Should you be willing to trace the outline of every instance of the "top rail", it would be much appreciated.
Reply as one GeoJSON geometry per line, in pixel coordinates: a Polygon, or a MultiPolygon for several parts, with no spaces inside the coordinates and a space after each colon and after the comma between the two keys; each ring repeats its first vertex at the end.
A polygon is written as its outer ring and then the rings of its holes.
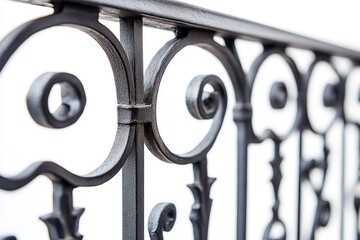
{"type": "MultiPolygon", "coordinates": [[[[265,44],[286,46],[309,50],[325,55],[338,56],[348,58],[355,62],[360,62],[360,52],[303,36],[278,29],[250,21],[209,10],[173,0],[76,0],[72,0],[73,3],[100,7],[101,11],[105,17],[116,17],[132,15],[142,16],[146,24],[152,26],[162,28],[193,27],[213,31],[220,35],[227,37],[231,37],[259,41],[265,44]]],[[[48,0],[26,0],[21,2],[27,2],[40,5],[53,5],[48,0]]]]}

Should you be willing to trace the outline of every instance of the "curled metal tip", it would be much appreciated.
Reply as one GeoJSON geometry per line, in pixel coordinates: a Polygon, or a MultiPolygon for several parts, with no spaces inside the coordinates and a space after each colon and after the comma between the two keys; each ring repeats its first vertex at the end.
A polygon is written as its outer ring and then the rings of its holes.
{"type": "Polygon", "coordinates": [[[158,203],[152,210],[149,217],[148,224],[148,229],[150,236],[151,240],[163,240],[163,231],[167,231],[166,232],[170,231],[173,227],[175,223],[176,219],[176,208],[174,204],[170,203],[158,203]]]}

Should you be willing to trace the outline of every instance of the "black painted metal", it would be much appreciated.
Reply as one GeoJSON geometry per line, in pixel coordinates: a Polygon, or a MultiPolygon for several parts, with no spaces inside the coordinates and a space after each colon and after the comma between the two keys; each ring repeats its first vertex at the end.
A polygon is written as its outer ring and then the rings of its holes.
{"type": "Polygon", "coordinates": [[[175,223],[176,219],[176,208],[174,204],[170,203],[160,203],[155,206],[154,207],[149,217],[148,225],[148,229],[151,240],[163,240],[163,231],[169,232],[173,227],[175,223]]]}
{"type": "Polygon", "coordinates": [[[46,127],[61,128],[68,127],[79,119],[85,107],[86,101],[85,91],[79,79],[73,75],[65,73],[45,73],[38,77],[34,82],[29,91],[27,98],[27,103],[29,112],[34,120],[40,125],[46,127]],[[59,84],[61,88],[61,104],[54,113],[51,113],[48,105],[48,101],[51,90],[57,84],[59,84]]]}
{"type": "MultiPolygon", "coordinates": [[[[207,240],[212,203],[209,190],[216,179],[208,176],[208,155],[222,126],[227,106],[227,93],[222,81],[217,75],[198,75],[190,83],[185,97],[189,113],[198,120],[212,119],[211,128],[202,141],[187,154],[174,154],[166,145],[159,132],[156,109],[159,89],[164,73],[172,59],[186,46],[197,46],[209,52],[219,60],[226,70],[231,80],[235,98],[233,117],[238,132],[237,227],[237,240],[245,240],[247,236],[248,168],[248,146],[271,140],[274,146],[274,153],[271,161],[273,194],[272,217],[264,228],[263,240],[287,239],[287,228],[278,211],[281,206],[279,195],[282,179],[281,164],[283,160],[281,149],[283,143],[293,132],[299,132],[299,155],[294,157],[299,163],[297,218],[297,239],[315,239],[319,228],[327,226],[332,214],[331,202],[322,195],[327,178],[330,149],[327,142],[329,130],[337,120],[343,123],[341,143],[342,150],[341,185],[341,206],[344,207],[345,131],[346,124],[354,124],[360,129],[359,124],[347,120],[344,109],[346,78],[338,73],[330,60],[332,56],[344,56],[357,64],[360,59],[360,53],[265,26],[173,1],[142,0],[135,2],[131,0],[117,1],[104,0],[48,1],[28,1],[40,5],[54,6],[54,14],[28,22],[17,28],[0,42],[0,72],[4,68],[10,58],[26,39],[38,32],[51,27],[63,25],[81,30],[95,39],[105,52],[110,62],[115,80],[118,110],[118,127],[113,146],[108,156],[98,168],[83,176],[77,175],[52,162],[36,162],[19,174],[11,177],[0,176],[0,188],[7,191],[21,189],[39,175],[46,175],[53,183],[53,212],[41,218],[48,228],[50,239],[83,239],[79,229],[79,222],[84,209],[76,209],[73,205],[73,190],[78,187],[96,186],[107,182],[123,169],[123,240],[144,240],[144,144],[159,160],[180,165],[193,164],[194,183],[188,185],[194,196],[194,203],[191,210],[190,219],[193,225],[194,240],[207,240]],[[259,70],[267,59],[275,55],[280,56],[291,71],[296,85],[296,116],[291,129],[282,136],[272,129],[266,129],[262,134],[256,134],[253,125],[253,91],[259,70]],[[314,69],[320,63],[326,63],[333,69],[338,78],[336,84],[327,84],[323,94],[323,106],[337,111],[335,117],[322,132],[314,128],[308,113],[308,92],[314,69]],[[143,74],[143,41],[142,30],[144,25],[174,30],[175,36],[158,51],[143,74]],[[302,187],[304,183],[310,184],[316,196],[317,204],[309,237],[304,235],[301,227],[302,187]],[[248,73],[244,73],[234,41],[239,38],[262,42],[264,50],[254,61],[248,73]],[[321,159],[303,159],[304,131],[309,131],[322,138],[323,154],[321,159]],[[310,50],[317,56],[304,75],[300,72],[296,64],[286,51],[289,46],[310,50]],[[102,17],[120,20],[120,41],[108,29],[98,21],[99,13],[102,17]],[[319,188],[315,187],[309,175],[316,169],[322,171],[322,181],[319,188]],[[275,225],[282,230],[280,235],[275,237],[271,234],[275,225]],[[221,45],[214,40],[214,36],[221,36],[226,44],[221,45]],[[211,86],[213,91],[206,91],[206,86],[211,86]]],[[[27,103],[30,115],[41,126],[53,128],[65,128],[76,122],[81,116],[86,104],[86,94],[79,79],[70,73],[57,73],[47,72],[35,80],[27,95],[27,103]],[[48,106],[48,99],[52,86],[60,84],[62,105],[52,114],[48,106]]],[[[163,240],[163,231],[171,231],[176,221],[176,206],[171,203],[158,203],[149,216],[148,231],[152,240],[163,240]]],[[[272,85],[269,95],[269,102],[274,111],[282,111],[289,100],[289,92],[284,81],[280,79],[272,85]]],[[[359,226],[360,196],[358,191],[354,196],[354,208],[359,226]]],[[[342,209],[340,216],[340,239],[344,238],[344,213],[342,209]]],[[[9,235],[0,239],[17,239],[9,235]]],[[[357,227],[357,239],[360,239],[360,232],[357,227]]]]}
{"type": "Polygon", "coordinates": [[[54,181],[53,198],[53,213],[41,217],[41,220],[47,225],[49,233],[50,239],[82,239],[83,237],[78,231],[80,218],[83,213],[85,209],[84,208],[76,209],[73,208],[73,191],[74,187],[70,185],[65,182],[59,181],[54,181]]]}

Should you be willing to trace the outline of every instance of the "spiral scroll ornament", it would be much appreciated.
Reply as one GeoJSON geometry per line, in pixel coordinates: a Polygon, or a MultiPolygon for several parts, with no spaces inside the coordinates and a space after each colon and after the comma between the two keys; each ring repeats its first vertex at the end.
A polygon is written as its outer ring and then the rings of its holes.
{"type": "MultiPolygon", "coordinates": [[[[190,83],[187,89],[186,96],[186,105],[191,115],[195,118],[200,120],[209,119],[213,120],[211,127],[207,134],[199,144],[188,153],[180,154],[176,154],[170,151],[160,136],[157,124],[156,113],[157,97],[160,84],[164,73],[168,65],[173,58],[179,51],[187,46],[192,45],[198,46],[208,51],[213,54],[223,63],[235,85],[244,90],[246,89],[239,80],[244,79],[241,70],[239,74],[238,62],[228,49],[216,43],[213,39],[212,33],[205,32],[189,31],[179,28],[176,32],[176,38],[170,41],[155,55],[146,71],[145,92],[145,99],[146,104],[152,105],[153,113],[154,118],[151,123],[145,123],[145,140],[146,144],[152,153],[163,161],[178,164],[193,164],[194,178],[196,182],[188,185],[194,196],[195,201],[190,214],[190,220],[192,221],[194,233],[194,239],[199,240],[207,240],[209,219],[212,203],[210,196],[210,189],[215,180],[214,178],[209,178],[207,172],[207,154],[213,146],[222,125],[226,110],[227,102],[227,96],[224,84],[218,76],[214,75],[200,75],[195,77],[190,83]],[[214,90],[210,91],[206,91],[206,86],[209,86],[214,90]]],[[[244,98],[245,95],[237,95],[239,99],[244,98]]]]}
{"type": "MultiPolygon", "coordinates": [[[[171,40],[160,49],[149,64],[145,74],[145,100],[146,104],[152,105],[152,114],[153,118],[151,123],[145,124],[145,141],[147,146],[152,153],[160,159],[164,161],[179,164],[187,164],[196,162],[204,159],[214,143],[221,126],[226,108],[226,97],[216,85],[212,94],[198,92],[206,84],[210,84],[213,88],[216,81],[212,80],[212,75],[203,78],[203,84],[199,90],[191,92],[187,97],[202,94],[197,100],[187,101],[190,113],[198,119],[209,119],[213,116],[213,123],[208,133],[200,143],[200,144],[188,153],[180,154],[176,154],[170,151],[162,139],[158,129],[156,108],[157,104],[157,98],[160,84],[165,71],[168,65],[177,53],[187,46],[198,46],[208,51],[220,60],[228,71],[230,78],[237,89],[241,89],[236,96],[240,101],[244,101],[247,94],[242,94],[247,89],[244,85],[243,76],[237,61],[229,50],[214,41],[212,33],[204,32],[182,30],[177,32],[177,38],[171,40]],[[216,93],[220,96],[215,97],[216,93]]],[[[198,86],[201,82],[197,82],[198,86]]]]}
{"type": "MultiPolygon", "coordinates": [[[[226,105],[226,93],[225,88],[220,78],[214,75],[208,75],[206,76],[196,76],[191,82],[188,87],[186,97],[186,101],[188,109],[192,116],[197,119],[208,119],[214,117],[216,122],[216,114],[220,114],[222,119],[224,116],[226,105]],[[215,91],[211,93],[204,92],[204,88],[207,84],[211,85],[215,91]]],[[[188,185],[192,192],[195,199],[190,216],[190,220],[193,222],[194,234],[196,240],[206,240],[208,233],[208,226],[210,217],[210,213],[212,204],[212,200],[209,196],[211,187],[216,179],[214,178],[209,178],[207,174],[207,158],[193,164],[195,183],[188,185]]]]}

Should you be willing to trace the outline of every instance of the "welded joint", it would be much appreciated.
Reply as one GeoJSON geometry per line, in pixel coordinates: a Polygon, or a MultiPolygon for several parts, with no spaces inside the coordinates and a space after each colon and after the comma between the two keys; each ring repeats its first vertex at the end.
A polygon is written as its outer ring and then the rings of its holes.
{"type": "Polygon", "coordinates": [[[152,106],[143,104],[133,105],[119,104],[118,107],[118,123],[123,124],[129,125],[136,124],[140,124],[150,122],[152,121],[152,106]]]}

